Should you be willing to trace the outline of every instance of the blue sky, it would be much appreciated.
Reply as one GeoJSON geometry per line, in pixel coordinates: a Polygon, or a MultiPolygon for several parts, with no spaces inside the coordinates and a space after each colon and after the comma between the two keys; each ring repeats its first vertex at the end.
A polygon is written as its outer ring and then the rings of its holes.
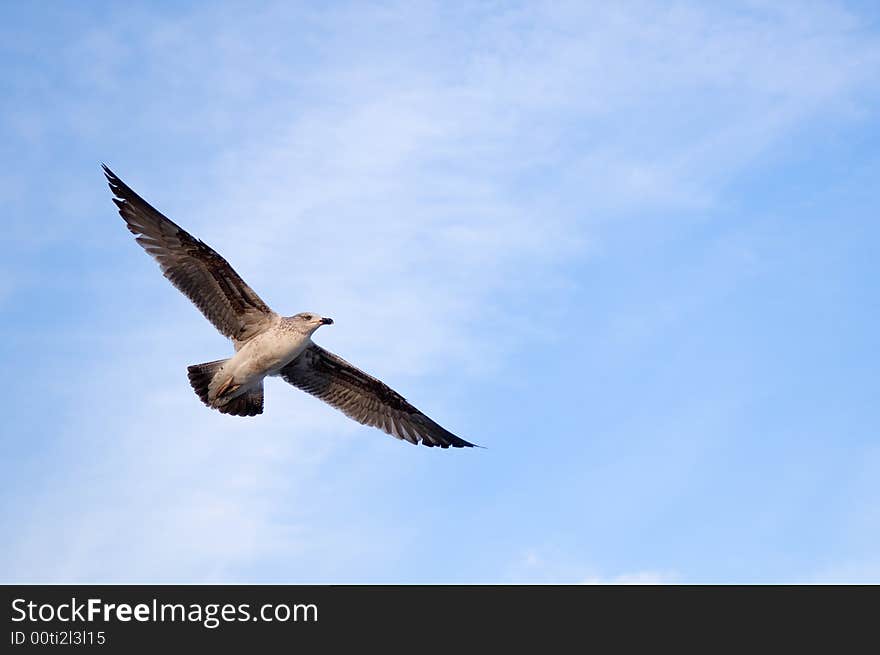
{"type": "Polygon", "coordinates": [[[880,12],[870,3],[391,3],[172,3],[4,5],[0,12],[0,192],[6,249],[0,265],[1,349],[7,372],[0,466],[0,580],[16,582],[880,582],[880,409],[877,402],[880,127],[880,12]],[[229,345],[163,277],[123,227],[100,174],[102,160],[160,209],[217,249],[279,313],[313,310],[337,320],[315,340],[384,379],[448,428],[488,449],[454,452],[412,447],[356,423],[276,379],[267,383],[265,415],[242,421],[206,410],[189,388],[184,367],[229,354],[229,345]]]}

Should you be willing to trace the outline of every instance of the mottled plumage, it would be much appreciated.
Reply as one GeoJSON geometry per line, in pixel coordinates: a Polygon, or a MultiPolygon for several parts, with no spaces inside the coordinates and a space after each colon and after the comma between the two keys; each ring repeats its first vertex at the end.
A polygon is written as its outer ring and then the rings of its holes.
{"type": "Polygon", "coordinates": [[[255,416],[263,412],[263,378],[278,374],[286,381],[324,401],[360,423],[371,426],[411,443],[443,447],[469,447],[474,445],[449,432],[422,413],[387,385],[313,343],[310,336],[322,325],[333,324],[333,320],[306,312],[285,318],[271,310],[218,253],[156,210],[104,166],[104,171],[122,217],[140,245],[157,260],[165,276],[188,297],[214,326],[234,343],[236,353],[227,359],[188,366],[188,376],[195,392],[206,405],[223,413],[239,416],[255,416]]]}
{"type": "Polygon", "coordinates": [[[429,446],[468,446],[472,445],[446,430],[410,404],[399,394],[379,380],[370,376],[339,357],[312,343],[297,358],[281,369],[280,374],[286,381],[326,402],[360,423],[378,428],[400,439],[429,446]]]}

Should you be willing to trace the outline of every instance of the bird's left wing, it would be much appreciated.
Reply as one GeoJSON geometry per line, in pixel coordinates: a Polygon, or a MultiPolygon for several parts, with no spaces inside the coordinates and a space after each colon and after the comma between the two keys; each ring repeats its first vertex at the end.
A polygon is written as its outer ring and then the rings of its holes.
{"type": "Polygon", "coordinates": [[[154,208],[117,177],[108,167],[102,166],[110,187],[115,196],[114,201],[129,230],[137,236],[136,241],[157,260],[166,278],[192,301],[208,320],[224,335],[238,342],[245,341],[263,329],[275,314],[255,292],[245,283],[224,258],[202,241],[198,240],[154,208]]]}
{"type": "Polygon", "coordinates": [[[339,357],[312,343],[295,359],[280,371],[280,375],[289,383],[319,398],[359,422],[382,430],[391,435],[414,444],[421,443],[426,446],[452,447],[471,447],[475,445],[456,436],[426,416],[410,404],[399,394],[379,380],[370,376],[339,357]]]}

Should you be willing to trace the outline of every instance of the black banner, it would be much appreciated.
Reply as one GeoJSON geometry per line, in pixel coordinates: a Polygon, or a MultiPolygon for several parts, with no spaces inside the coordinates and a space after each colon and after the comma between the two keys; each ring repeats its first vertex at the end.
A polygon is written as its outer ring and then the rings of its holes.
{"type": "Polygon", "coordinates": [[[708,647],[732,643],[759,646],[774,638],[784,644],[825,636],[837,644],[862,634],[872,639],[880,596],[879,587],[611,586],[71,586],[2,586],[6,628],[4,652],[22,652],[36,648],[91,650],[98,652],[126,652],[188,649],[331,648],[359,643],[369,649],[408,644],[416,651],[427,645],[464,646],[480,642],[588,647],[598,639],[613,639],[615,645],[688,642],[704,634],[712,635],[708,647]]]}

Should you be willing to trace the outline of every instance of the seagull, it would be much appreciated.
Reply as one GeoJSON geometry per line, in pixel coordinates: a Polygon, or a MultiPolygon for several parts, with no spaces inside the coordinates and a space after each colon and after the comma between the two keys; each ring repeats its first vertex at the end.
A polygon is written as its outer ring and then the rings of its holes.
{"type": "Polygon", "coordinates": [[[314,343],[311,337],[320,326],[333,324],[333,320],[312,312],[302,312],[292,316],[282,316],[274,311],[249,287],[224,258],[202,241],[197,239],[146,202],[102,163],[103,170],[121,216],[139,244],[157,261],[165,277],[179,290],[188,297],[217,330],[233,342],[235,353],[232,357],[188,366],[188,378],[195,392],[205,405],[222,413],[235,416],[255,416],[263,412],[263,380],[268,376],[279,376],[290,384],[318,398],[360,423],[377,428],[401,440],[430,447],[471,447],[475,445],[451,433],[406,401],[404,397],[382,382],[314,343]]]}

